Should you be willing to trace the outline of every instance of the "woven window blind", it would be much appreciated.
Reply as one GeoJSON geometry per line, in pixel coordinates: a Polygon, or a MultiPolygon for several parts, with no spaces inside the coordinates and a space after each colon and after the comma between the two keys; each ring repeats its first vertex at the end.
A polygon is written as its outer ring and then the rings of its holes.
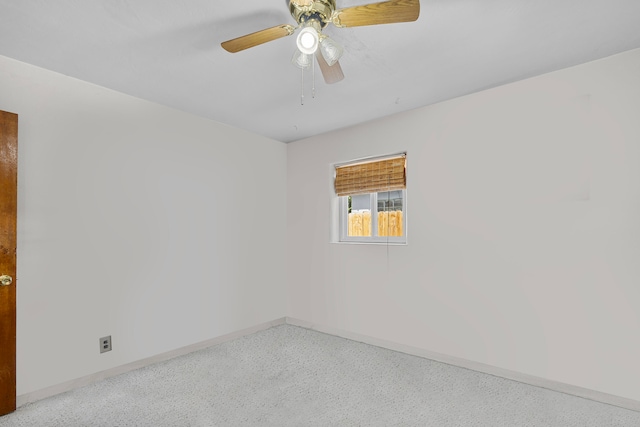
{"type": "Polygon", "coordinates": [[[406,188],[406,156],[402,155],[396,157],[388,158],[345,165],[336,167],[335,187],[336,195],[341,196],[354,195],[404,189],[406,188]]]}

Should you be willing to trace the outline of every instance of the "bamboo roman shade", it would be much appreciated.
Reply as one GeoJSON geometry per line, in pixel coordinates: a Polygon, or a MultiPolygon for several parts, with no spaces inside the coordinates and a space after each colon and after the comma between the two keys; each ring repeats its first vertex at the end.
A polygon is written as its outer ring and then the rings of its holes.
{"type": "Polygon", "coordinates": [[[386,191],[406,189],[406,155],[392,157],[379,160],[365,161],[336,167],[335,187],[336,195],[341,196],[354,195],[386,191]]]}

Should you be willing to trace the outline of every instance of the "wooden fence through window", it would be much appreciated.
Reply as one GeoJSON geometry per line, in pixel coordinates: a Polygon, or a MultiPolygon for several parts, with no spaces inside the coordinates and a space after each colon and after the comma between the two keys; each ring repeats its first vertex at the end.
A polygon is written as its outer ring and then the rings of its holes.
{"type": "MultiPolygon", "coordinates": [[[[403,213],[400,209],[396,211],[384,211],[378,212],[378,231],[377,235],[385,237],[388,236],[402,236],[403,213]]],[[[371,212],[367,210],[349,212],[348,219],[348,236],[363,236],[367,237],[371,236],[371,212]]]]}

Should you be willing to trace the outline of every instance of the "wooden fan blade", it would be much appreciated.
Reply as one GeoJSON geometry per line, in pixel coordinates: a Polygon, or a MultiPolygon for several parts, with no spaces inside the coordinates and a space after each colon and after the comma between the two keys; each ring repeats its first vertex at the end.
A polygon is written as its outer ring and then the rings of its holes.
{"type": "Polygon", "coordinates": [[[331,20],[337,27],[351,27],[373,25],[415,21],[419,18],[420,7],[419,0],[391,0],[383,2],[351,7],[339,10],[336,10],[331,20]]]}
{"type": "Polygon", "coordinates": [[[246,35],[221,43],[222,47],[229,52],[234,53],[262,44],[274,40],[293,34],[295,30],[295,27],[288,25],[280,25],[246,35]]]}
{"type": "Polygon", "coordinates": [[[324,79],[327,84],[331,84],[336,83],[344,79],[344,75],[340,65],[338,61],[330,67],[318,49],[316,52],[316,58],[322,73],[324,79]]]}

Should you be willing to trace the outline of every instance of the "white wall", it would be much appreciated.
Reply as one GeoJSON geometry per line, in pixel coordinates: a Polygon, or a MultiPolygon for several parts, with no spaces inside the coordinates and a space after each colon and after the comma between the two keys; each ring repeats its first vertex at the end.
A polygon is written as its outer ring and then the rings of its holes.
{"type": "Polygon", "coordinates": [[[19,113],[19,183],[17,305],[18,396],[33,391],[279,318],[286,312],[285,257],[286,148],[284,144],[5,58],[0,56],[0,109],[19,113]],[[112,334],[114,351],[99,355],[98,337],[112,334]],[[270,209],[256,209],[256,204],[270,209]]]}
{"type": "Polygon", "coordinates": [[[18,388],[19,395],[282,317],[285,313],[299,319],[634,399],[640,401],[640,338],[640,136],[640,51],[635,51],[287,145],[8,59],[0,56],[0,109],[19,113],[18,388]],[[349,159],[408,150],[409,245],[389,247],[330,243],[331,164],[349,159]],[[113,334],[114,350],[100,356],[96,338],[113,334]],[[271,207],[256,216],[255,203],[271,207]],[[287,274],[288,290],[281,279],[287,274]]]}
{"type": "Polygon", "coordinates": [[[310,322],[628,398],[640,400],[640,123],[640,49],[609,58],[478,93],[288,145],[288,251],[289,315],[310,322]],[[408,246],[351,245],[331,243],[332,163],[407,150],[408,154],[408,246]]]}

